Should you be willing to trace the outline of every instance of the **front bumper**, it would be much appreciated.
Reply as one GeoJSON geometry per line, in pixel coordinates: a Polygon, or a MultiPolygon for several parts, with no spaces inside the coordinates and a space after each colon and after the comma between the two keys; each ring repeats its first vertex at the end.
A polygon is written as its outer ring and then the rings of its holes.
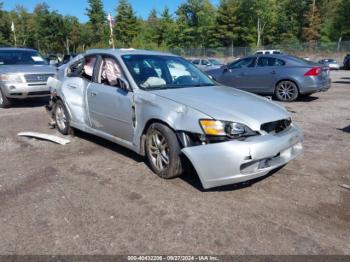
{"type": "Polygon", "coordinates": [[[6,97],[10,98],[23,99],[29,98],[31,97],[35,98],[36,97],[46,97],[50,96],[50,88],[47,84],[46,82],[26,83],[10,83],[8,82],[4,83],[5,82],[1,83],[1,88],[3,91],[6,97]]]}
{"type": "Polygon", "coordinates": [[[250,137],[243,141],[233,141],[189,147],[182,149],[183,153],[189,158],[197,172],[201,181],[202,185],[205,189],[220,186],[242,182],[266,175],[272,170],[276,169],[284,165],[299,155],[303,153],[303,133],[296,125],[292,125],[289,129],[278,134],[273,134],[250,137]]]}

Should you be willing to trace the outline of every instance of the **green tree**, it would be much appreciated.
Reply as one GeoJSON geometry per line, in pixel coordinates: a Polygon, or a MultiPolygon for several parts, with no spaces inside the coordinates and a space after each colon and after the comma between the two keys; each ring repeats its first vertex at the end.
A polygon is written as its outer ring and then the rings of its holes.
{"type": "Polygon", "coordinates": [[[216,11],[213,5],[207,0],[189,0],[178,7],[176,12],[177,16],[177,37],[179,44],[183,43],[185,47],[207,47],[211,39],[214,28],[216,16],[216,11]]]}
{"type": "Polygon", "coordinates": [[[315,0],[313,0],[313,2],[309,5],[309,9],[307,13],[304,15],[306,24],[303,28],[303,38],[309,42],[313,42],[319,40],[320,36],[321,23],[321,19],[319,11],[317,6],[315,0]]]}
{"type": "Polygon", "coordinates": [[[115,34],[116,39],[119,46],[126,47],[131,47],[134,39],[138,36],[139,32],[140,24],[133,10],[131,5],[129,4],[127,0],[120,0],[116,10],[117,14],[116,19],[115,17],[116,24],[114,28],[115,34]]]}
{"type": "Polygon", "coordinates": [[[11,43],[12,43],[11,38],[12,33],[11,32],[11,27],[10,18],[7,12],[3,11],[3,4],[4,3],[0,2],[0,45],[7,45],[11,43]]]}
{"type": "Polygon", "coordinates": [[[338,8],[335,13],[334,24],[334,36],[341,39],[346,40],[350,40],[350,21],[349,17],[350,11],[350,1],[348,0],[342,0],[340,3],[338,8]]]}
{"type": "Polygon", "coordinates": [[[221,0],[218,9],[218,13],[216,18],[214,36],[218,40],[218,45],[226,47],[227,46],[233,46],[235,41],[236,41],[238,32],[237,27],[237,18],[238,14],[239,4],[237,0],[221,0]]]}
{"type": "Polygon", "coordinates": [[[89,6],[90,7],[86,9],[89,20],[88,25],[92,34],[91,36],[92,38],[89,44],[96,44],[107,40],[108,36],[107,38],[108,33],[107,32],[108,28],[107,27],[106,14],[103,9],[103,4],[101,0],[88,0],[89,6]]]}

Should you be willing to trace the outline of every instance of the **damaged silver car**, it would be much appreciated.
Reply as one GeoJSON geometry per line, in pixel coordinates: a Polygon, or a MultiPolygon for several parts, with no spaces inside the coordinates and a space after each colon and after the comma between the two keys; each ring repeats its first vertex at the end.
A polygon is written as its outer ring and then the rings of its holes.
{"type": "Polygon", "coordinates": [[[129,49],[107,50],[91,50],[77,57],[59,71],[55,78],[49,78],[48,84],[51,88],[51,104],[49,108],[58,130],[65,135],[73,128],[96,135],[126,147],[146,157],[152,170],[159,176],[166,179],[176,177],[184,172],[183,158],[189,160],[196,170],[204,188],[208,188],[241,182],[262,176],[292,160],[303,152],[303,135],[301,129],[292,121],[288,112],[281,106],[264,98],[229,87],[221,86],[186,60],[174,55],[157,52],[129,49]]]}

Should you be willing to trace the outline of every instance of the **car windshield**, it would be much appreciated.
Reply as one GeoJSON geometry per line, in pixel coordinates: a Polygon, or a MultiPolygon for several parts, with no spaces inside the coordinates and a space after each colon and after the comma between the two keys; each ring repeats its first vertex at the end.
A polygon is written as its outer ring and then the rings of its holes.
{"type": "Polygon", "coordinates": [[[124,55],[122,58],[136,83],[141,89],[148,90],[160,89],[181,88],[199,86],[215,86],[214,82],[194,65],[182,58],[173,56],[151,55],[124,55]]]}
{"type": "Polygon", "coordinates": [[[29,50],[0,50],[0,65],[43,65],[47,64],[47,63],[38,52],[29,50]]]}
{"type": "Polygon", "coordinates": [[[209,59],[210,63],[213,65],[221,65],[221,64],[218,60],[214,59],[209,59]]]}

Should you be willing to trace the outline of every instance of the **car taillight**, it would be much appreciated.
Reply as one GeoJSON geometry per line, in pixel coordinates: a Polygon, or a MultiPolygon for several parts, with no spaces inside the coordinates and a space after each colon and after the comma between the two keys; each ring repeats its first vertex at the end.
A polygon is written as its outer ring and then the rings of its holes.
{"type": "Polygon", "coordinates": [[[321,67],[314,67],[312,68],[303,75],[305,76],[319,76],[321,72],[321,67]]]}

